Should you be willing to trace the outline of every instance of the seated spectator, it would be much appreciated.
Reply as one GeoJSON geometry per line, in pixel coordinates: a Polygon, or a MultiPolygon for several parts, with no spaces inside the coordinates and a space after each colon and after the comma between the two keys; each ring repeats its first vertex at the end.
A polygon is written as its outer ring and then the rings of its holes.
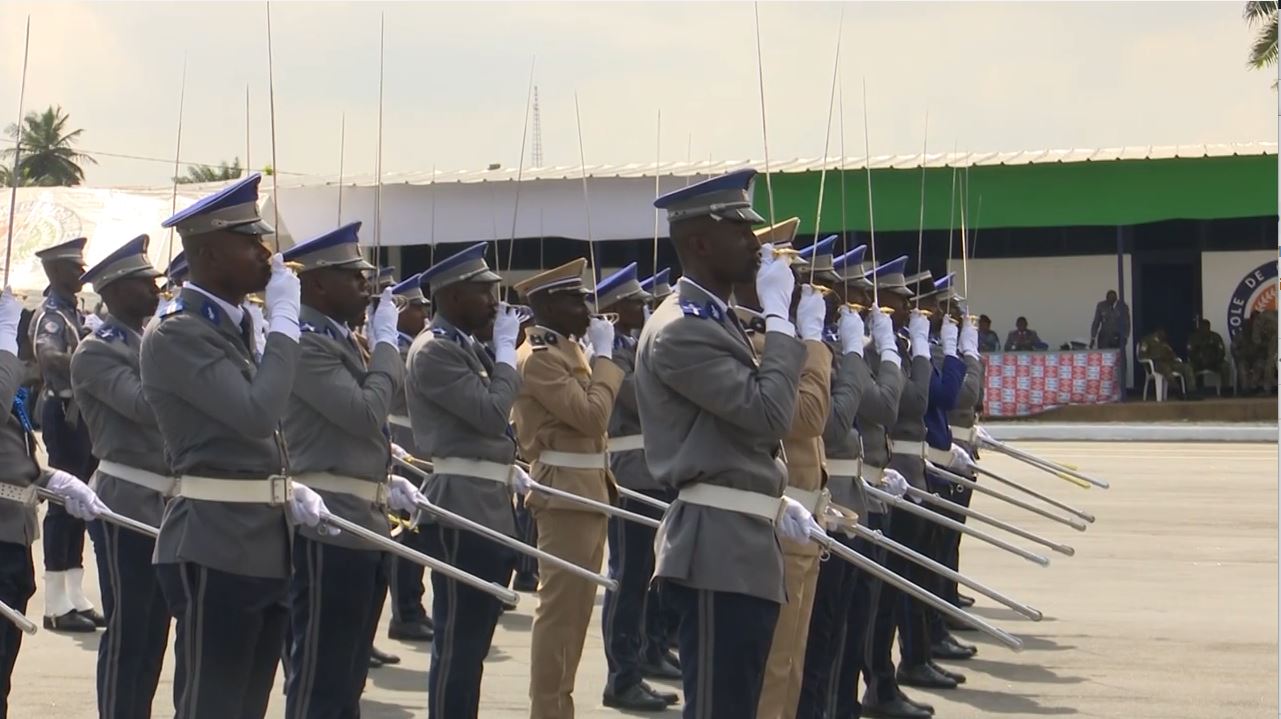
{"type": "Polygon", "coordinates": [[[1184,382],[1181,386],[1184,390],[1184,398],[1188,398],[1188,394],[1195,386],[1191,367],[1178,356],[1168,342],[1164,327],[1159,327],[1154,331],[1140,340],[1138,350],[1138,356],[1140,360],[1151,360],[1157,372],[1165,377],[1170,386],[1175,386],[1174,377],[1182,377],[1184,382]]]}
{"type": "Polygon", "coordinates": [[[1227,383],[1230,376],[1226,346],[1221,335],[1211,330],[1211,323],[1207,320],[1201,319],[1189,337],[1188,348],[1189,361],[1194,374],[1204,371],[1216,372],[1219,376],[1221,385],[1227,383]]]}
{"type": "Polygon", "coordinates": [[[1024,317],[1018,317],[1016,321],[1016,329],[1008,333],[1004,348],[1006,352],[1035,351],[1044,351],[1048,349],[1048,345],[1041,340],[1036,332],[1028,328],[1028,320],[1024,317]]]}
{"type": "Polygon", "coordinates": [[[980,352],[996,352],[1000,350],[1000,340],[999,336],[991,327],[991,318],[985,314],[980,316],[978,324],[978,344],[980,352]]]}

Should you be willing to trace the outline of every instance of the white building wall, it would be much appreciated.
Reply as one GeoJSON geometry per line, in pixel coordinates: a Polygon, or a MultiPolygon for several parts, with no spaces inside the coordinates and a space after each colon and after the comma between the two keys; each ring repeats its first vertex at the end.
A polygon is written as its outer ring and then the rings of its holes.
{"type": "MultiPolygon", "coordinates": [[[[1016,317],[1025,316],[1031,328],[1053,349],[1070,340],[1089,341],[1089,333],[1095,305],[1104,298],[1107,291],[1117,289],[1117,257],[1113,254],[1064,257],[979,259],[969,261],[971,311],[975,314],[985,314],[992,318],[992,327],[1003,339],[1014,328],[1016,317]]],[[[1130,258],[1128,254],[1123,257],[1127,301],[1130,296],[1130,258]]],[[[951,269],[962,283],[961,262],[953,261],[951,269]]]]}
{"type": "Polygon", "coordinates": [[[1233,294],[1241,282],[1251,273],[1265,263],[1277,261],[1277,254],[1268,250],[1253,250],[1228,252],[1208,252],[1202,254],[1202,298],[1203,316],[1210,321],[1213,329],[1228,339],[1228,306],[1233,294]]]}

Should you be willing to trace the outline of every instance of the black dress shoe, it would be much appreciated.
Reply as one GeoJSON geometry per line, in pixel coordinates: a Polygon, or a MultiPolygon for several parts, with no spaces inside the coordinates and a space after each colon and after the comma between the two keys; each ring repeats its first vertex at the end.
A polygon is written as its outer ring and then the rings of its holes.
{"type": "Polygon", "coordinates": [[[537,591],[538,581],[537,576],[530,574],[517,574],[513,580],[511,587],[513,591],[528,593],[533,593],[537,591]]]}
{"type": "Polygon", "coordinates": [[[98,628],[104,628],[108,625],[104,615],[92,608],[87,610],[75,610],[75,613],[89,620],[98,628]]]}
{"type": "Polygon", "coordinates": [[[964,595],[958,594],[957,606],[961,608],[967,608],[972,607],[975,603],[975,598],[964,595]]]}
{"type": "Polygon", "coordinates": [[[370,669],[380,668],[385,665],[383,662],[371,654],[368,660],[368,665],[370,669]]]}
{"type": "Polygon", "coordinates": [[[679,703],[679,695],[674,692],[662,691],[657,689],[643,681],[640,684],[645,690],[661,699],[668,705],[674,705],[679,703]]]}
{"type": "Polygon", "coordinates": [[[43,627],[47,630],[72,633],[91,633],[97,630],[93,621],[72,610],[62,615],[56,616],[43,616],[43,627]]]}
{"type": "Polygon", "coordinates": [[[909,704],[926,711],[932,716],[935,712],[934,707],[930,704],[913,699],[904,694],[901,689],[897,689],[898,697],[909,704]]]}
{"type": "Polygon", "coordinates": [[[670,649],[659,652],[657,655],[651,655],[651,660],[656,657],[665,661],[678,669],[682,667],[678,656],[676,652],[670,649]]]}
{"type": "Polygon", "coordinates": [[[899,666],[896,677],[898,684],[912,687],[936,689],[953,689],[957,688],[957,682],[941,674],[935,670],[928,663],[924,663],[909,667],[899,666]]]}
{"type": "Polygon", "coordinates": [[[667,661],[666,657],[660,656],[655,662],[647,661],[643,662],[640,667],[642,675],[648,678],[652,678],[670,680],[677,680],[682,678],[682,673],[680,669],[667,661]]]}
{"type": "Polygon", "coordinates": [[[431,626],[424,621],[400,621],[392,620],[389,625],[388,638],[398,640],[420,642],[427,642],[433,640],[434,632],[431,626]]]}
{"type": "Polygon", "coordinates": [[[933,658],[947,660],[968,660],[977,654],[977,647],[963,644],[950,635],[931,645],[931,654],[933,658]]]}
{"type": "Polygon", "coordinates": [[[901,698],[896,698],[889,701],[876,704],[863,704],[860,716],[872,719],[927,719],[932,716],[929,712],[901,698]]]}
{"type": "Polygon", "coordinates": [[[955,681],[958,685],[966,683],[966,679],[965,675],[955,672],[950,671],[931,660],[929,664],[935,671],[955,681]]]}
{"type": "Polygon", "coordinates": [[[649,711],[656,712],[666,710],[668,704],[666,700],[648,691],[643,685],[638,683],[620,692],[614,692],[606,691],[603,696],[603,702],[606,707],[635,711],[649,711]]]}
{"type": "Polygon", "coordinates": [[[375,660],[384,665],[391,665],[398,664],[402,661],[399,656],[381,650],[374,646],[370,652],[371,664],[375,660]]]}

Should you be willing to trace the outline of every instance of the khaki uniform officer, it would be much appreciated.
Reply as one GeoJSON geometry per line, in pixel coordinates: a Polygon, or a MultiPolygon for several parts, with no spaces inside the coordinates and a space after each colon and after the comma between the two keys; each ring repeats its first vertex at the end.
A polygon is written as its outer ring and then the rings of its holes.
{"type": "MultiPolygon", "coordinates": [[[[797,319],[798,336],[804,341],[806,352],[792,424],[783,440],[784,458],[788,472],[785,494],[803,504],[811,513],[821,516],[825,504],[822,435],[829,415],[832,354],[821,340],[825,310],[821,296],[815,296],[819,311],[808,316],[808,324],[797,319]]],[[[795,715],[801,686],[810,614],[813,608],[819,565],[819,547],[812,542],[782,541],[787,602],[780,611],[765,669],[765,677],[758,708],[759,719],[786,719],[795,715]]],[[[735,308],[758,355],[765,351],[765,317],[755,309],[742,306],[735,308]]],[[[774,226],[757,230],[755,234],[762,243],[769,242],[776,247],[791,247],[800,219],[792,218],[774,226]]],[[[736,289],[736,296],[743,305],[758,305],[753,285],[736,289]]],[[[802,253],[805,264],[798,264],[798,273],[804,278],[810,274],[809,260],[821,261],[822,257],[807,257],[802,253]]],[[[826,264],[830,269],[830,253],[826,264]]]]}
{"type": "MultiPolygon", "coordinates": [[[[580,259],[522,281],[515,286],[533,308],[536,323],[518,352],[518,365],[523,384],[513,410],[521,451],[531,463],[534,481],[602,502],[612,502],[616,494],[605,460],[606,434],[613,405],[625,372],[612,361],[614,327],[604,320],[590,318],[581,275],[587,261],[580,259]],[[594,355],[591,365],[575,338],[588,336],[594,355]]],[[[540,564],[539,604],[533,622],[530,695],[532,719],[573,719],[572,691],[595,596],[595,584],[553,567],[540,564]]],[[[538,547],[595,571],[600,570],[606,537],[607,517],[561,499],[550,499],[533,494],[527,501],[538,528],[538,547]]]]}

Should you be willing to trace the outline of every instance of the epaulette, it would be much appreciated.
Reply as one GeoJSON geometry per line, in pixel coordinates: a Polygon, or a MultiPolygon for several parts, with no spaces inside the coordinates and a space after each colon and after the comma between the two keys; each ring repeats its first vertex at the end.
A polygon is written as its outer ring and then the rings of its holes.
{"type": "Polygon", "coordinates": [[[840,339],[839,333],[836,328],[829,326],[823,330],[823,340],[827,342],[838,342],[840,339]]]}
{"type": "Polygon", "coordinates": [[[450,329],[438,327],[431,327],[431,333],[436,337],[451,340],[461,345],[466,346],[466,340],[464,335],[460,332],[455,330],[451,331],[450,329]]]}
{"type": "Polygon", "coordinates": [[[108,342],[119,340],[123,341],[125,338],[125,333],[118,328],[110,325],[104,325],[97,330],[94,334],[99,338],[108,342]]]}
{"type": "Polygon", "coordinates": [[[550,332],[546,333],[531,333],[526,337],[531,347],[531,351],[536,351],[545,350],[556,344],[558,340],[555,334],[550,332]]]}
{"type": "Polygon", "coordinates": [[[713,301],[710,301],[704,305],[700,305],[690,300],[680,300],[679,306],[685,316],[689,316],[710,319],[720,322],[724,320],[724,314],[720,307],[713,301]]]}
{"type": "Polygon", "coordinates": [[[160,319],[164,319],[173,316],[182,312],[185,307],[185,303],[181,298],[177,298],[168,303],[168,304],[160,315],[160,319]]]}

